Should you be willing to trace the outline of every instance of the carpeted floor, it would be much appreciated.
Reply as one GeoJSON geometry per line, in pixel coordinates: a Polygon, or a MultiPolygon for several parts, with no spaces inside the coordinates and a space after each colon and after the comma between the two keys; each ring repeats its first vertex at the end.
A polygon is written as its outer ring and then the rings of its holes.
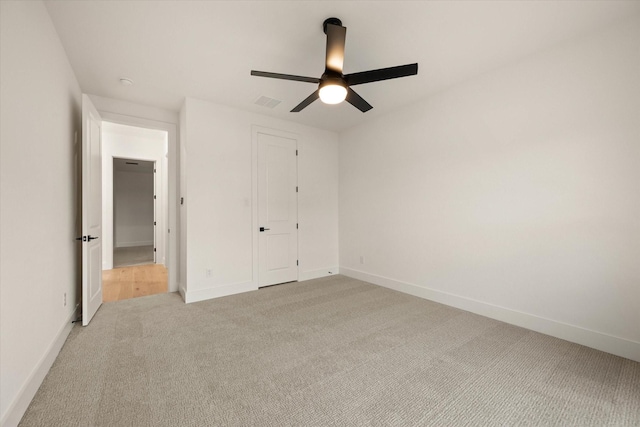
{"type": "Polygon", "coordinates": [[[104,304],[88,327],[75,326],[59,356],[24,417],[21,426],[281,426],[432,425],[443,426],[480,425],[640,425],[640,363],[632,361],[342,276],[331,277],[265,288],[258,291],[186,305],[177,294],[166,294],[104,304]]]}
{"type": "Polygon", "coordinates": [[[153,245],[144,246],[126,247],[114,248],[113,257],[113,264],[114,268],[149,264],[154,262],[154,256],[153,245]]]}

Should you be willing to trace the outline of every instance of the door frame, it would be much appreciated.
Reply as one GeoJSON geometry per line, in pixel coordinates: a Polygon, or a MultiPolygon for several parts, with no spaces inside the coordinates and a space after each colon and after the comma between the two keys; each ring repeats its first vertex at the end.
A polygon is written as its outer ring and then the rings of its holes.
{"type": "Polygon", "coordinates": [[[168,274],[168,292],[178,292],[178,242],[179,234],[177,218],[177,207],[178,203],[177,192],[178,175],[177,164],[177,126],[176,124],[98,110],[103,120],[108,122],[136,127],[166,131],[168,135],[167,166],[168,203],[168,210],[165,225],[167,232],[165,236],[167,240],[165,257],[168,274]]]}
{"type": "MultiPolygon", "coordinates": [[[[301,143],[301,135],[294,133],[256,125],[251,125],[252,141],[251,151],[252,171],[252,282],[257,289],[259,286],[259,239],[258,206],[258,134],[266,134],[284,138],[291,139],[296,141],[296,150],[299,150],[301,143]]],[[[296,235],[296,248],[299,261],[300,259],[299,231],[296,235]]],[[[299,186],[298,177],[299,179],[298,158],[296,155],[296,182],[299,186]]],[[[296,201],[296,215],[299,215],[299,199],[297,196],[296,201]]],[[[300,265],[296,266],[297,276],[297,280],[299,280],[300,274],[300,265]]],[[[295,221],[298,222],[298,217],[295,221]]]]}
{"type": "MultiPolygon", "coordinates": [[[[154,225],[153,240],[153,247],[157,250],[158,246],[158,241],[162,240],[162,249],[161,253],[165,259],[165,266],[167,262],[166,251],[169,242],[165,239],[158,239],[160,231],[168,225],[166,220],[167,212],[164,212],[161,220],[157,220],[158,205],[158,201],[164,202],[165,197],[162,193],[157,191],[157,178],[160,177],[160,182],[168,179],[162,173],[161,166],[158,166],[158,159],[150,158],[146,158],[135,156],[122,156],[113,154],[110,156],[111,182],[112,180],[111,191],[112,200],[111,207],[111,230],[112,234],[111,239],[111,268],[115,268],[113,264],[113,254],[116,248],[115,241],[116,216],[115,215],[115,185],[115,169],[113,165],[115,159],[119,159],[141,161],[153,163],[154,167],[153,178],[153,195],[157,196],[153,202],[154,206],[153,217],[153,221],[158,223],[154,225]]],[[[158,252],[154,250],[154,264],[158,264],[157,255],[158,252]]],[[[104,180],[105,175],[104,170],[102,175],[104,180]]],[[[104,215],[104,205],[103,207],[103,217],[104,215]]]]}

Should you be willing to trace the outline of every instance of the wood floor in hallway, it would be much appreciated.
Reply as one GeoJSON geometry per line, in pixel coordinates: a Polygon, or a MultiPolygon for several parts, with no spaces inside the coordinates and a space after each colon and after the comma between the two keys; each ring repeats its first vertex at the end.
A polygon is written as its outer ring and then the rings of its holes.
{"type": "Polygon", "coordinates": [[[117,268],[103,271],[103,302],[110,302],[168,292],[168,283],[167,270],[165,266],[158,264],[143,265],[117,268]]]}

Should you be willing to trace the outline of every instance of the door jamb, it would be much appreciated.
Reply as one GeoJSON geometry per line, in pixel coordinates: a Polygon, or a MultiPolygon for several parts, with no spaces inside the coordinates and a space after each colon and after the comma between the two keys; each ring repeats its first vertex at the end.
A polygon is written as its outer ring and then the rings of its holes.
{"type": "Polygon", "coordinates": [[[177,184],[178,180],[177,161],[177,124],[108,112],[98,110],[103,120],[114,123],[144,128],[167,131],[168,135],[167,163],[168,205],[168,217],[166,223],[169,231],[166,235],[169,243],[165,255],[167,261],[168,277],[168,292],[178,292],[178,241],[179,231],[177,225],[177,184]]]}
{"type": "MultiPolygon", "coordinates": [[[[112,183],[112,198],[115,198],[115,170],[113,166],[113,159],[122,159],[149,162],[153,163],[155,171],[159,168],[157,165],[157,160],[155,159],[144,158],[135,156],[128,156],[124,157],[112,155],[110,163],[112,183]]],[[[113,266],[113,253],[115,250],[115,215],[113,211],[111,214],[112,226],[111,230],[113,234],[111,247],[112,253],[112,268],[113,266]]],[[[157,233],[160,232],[154,224],[153,243],[153,247],[157,249],[157,242],[158,238],[157,233]]],[[[157,222],[157,199],[154,199],[154,216],[153,221],[157,222]]],[[[156,183],[156,172],[154,172],[153,181],[154,186],[153,195],[158,195],[155,187],[156,183]]],[[[169,263],[166,254],[166,247],[168,247],[168,243],[165,238],[164,247],[165,245],[165,263],[169,263]]],[[[166,218],[164,221],[160,221],[160,225],[164,227],[168,226],[166,218]]],[[[157,264],[157,252],[154,250],[154,264],[157,264]]],[[[115,204],[112,202],[112,209],[115,210],[115,204]]],[[[103,179],[104,177],[104,170],[103,172],[103,179]]],[[[103,208],[103,214],[104,212],[104,206],[103,208]]]]}

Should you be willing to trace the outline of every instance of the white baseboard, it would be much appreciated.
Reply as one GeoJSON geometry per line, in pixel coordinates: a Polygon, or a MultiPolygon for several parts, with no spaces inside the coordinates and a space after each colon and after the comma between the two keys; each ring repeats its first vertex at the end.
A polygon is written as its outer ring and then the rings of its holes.
{"type": "Polygon", "coordinates": [[[133,247],[142,246],[151,246],[155,243],[152,239],[151,241],[144,241],[124,242],[119,242],[113,246],[115,247],[113,248],[133,247]]]}
{"type": "Polygon", "coordinates": [[[54,339],[49,346],[22,386],[13,402],[11,403],[0,421],[0,426],[5,427],[13,427],[17,426],[54,362],[66,340],[73,326],[72,321],[76,318],[77,311],[73,311],[61,326],[54,339]]]}
{"type": "Polygon", "coordinates": [[[336,267],[330,267],[309,271],[303,271],[299,273],[298,281],[304,281],[332,275],[339,274],[339,269],[336,265],[336,267]]]}
{"type": "Polygon", "coordinates": [[[340,273],[346,276],[369,282],[381,286],[471,312],[548,335],[640,362],[640,343],[633,341],[553,320],[468,298],[376,275],[340,266],[340,273]]]}
{"type": "Polygon", "coordinates": [[[202,289],[191,291],[186,290],[182,288],[181,292],[185,291],[183,296],[185,303],[191,303],[221,297],[232,295],[245,292],[257,290],[258,286],[252,282],[245,282],[240,283],[202,289]]]}
{"type": "MultiPolygon", "coordinates": [[[[244,282],[240,283],[209,288],[192,291],[188,291],[182,284],[179,287],[179,291],[185,303],[191,303],[221,297],[228,296],[240,293],[257,290],[258,286],[252,282],[244,282]]],[[[302,281],[339,274],[339,267],[331,267],[299,273],[298,281],[302,281]]]]}

